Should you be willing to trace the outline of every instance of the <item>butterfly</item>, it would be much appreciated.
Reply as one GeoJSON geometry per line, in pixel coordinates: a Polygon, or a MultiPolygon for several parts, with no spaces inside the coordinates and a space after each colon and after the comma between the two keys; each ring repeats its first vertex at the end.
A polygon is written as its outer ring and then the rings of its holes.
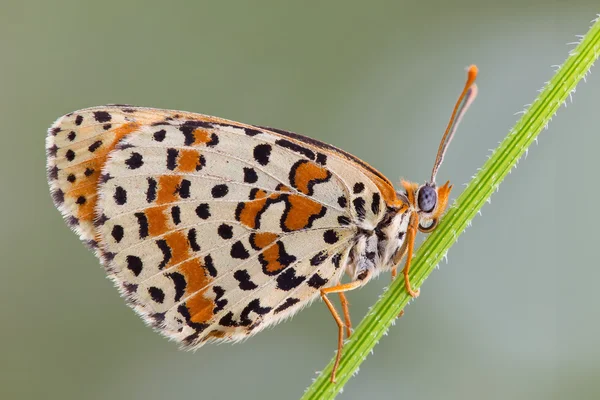
{"type": "Polygon", "coordinates": [[[435,177],[462,116],[475,97],[477,68],[473,65],[440,144],[430,180],[421,185],[403,180],[398,191],[386,177],[362,160],[334,146],[295,133],[193,113],[116,104],[79,110],[60,117],[49,129],[46,142],[48,179],[52,198],[68,224],[97,256],[129,305],[154,329],[191,350],[210,342],[238,342],[290,316],[321,297],[338,325],[338,351],[332,381],[341,356],[344,336],[352,333],[346,292],[357,289],[382,272],[390,271],[393,279],[397,274],[397,265],[406,258],[402,272],[407,292],[415,298],[420,292],[412,289],[408,274],[417,232],[432,232],[447,207],[451,185],[436,186],[435,177]],[[343,320],[327,295],[340,296],[343,320]],[[340,283],[344,274],[348,276],[348,283],[340,283]]]}

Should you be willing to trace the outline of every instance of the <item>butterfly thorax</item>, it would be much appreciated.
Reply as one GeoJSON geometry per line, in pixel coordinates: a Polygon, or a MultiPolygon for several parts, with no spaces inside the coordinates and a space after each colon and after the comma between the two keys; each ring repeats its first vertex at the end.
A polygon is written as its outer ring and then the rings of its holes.
{"type": "Polygon", "coordinates": [[[404,253],[406,232],[408,227],[410,213],[410,209],[406,207],[399,208],[389,208],[375,228],[371,230],[359,228],[346,268],[347,275],[353,280],[362,279],[366,282],[380,273],[391,270],[404,253]]]}

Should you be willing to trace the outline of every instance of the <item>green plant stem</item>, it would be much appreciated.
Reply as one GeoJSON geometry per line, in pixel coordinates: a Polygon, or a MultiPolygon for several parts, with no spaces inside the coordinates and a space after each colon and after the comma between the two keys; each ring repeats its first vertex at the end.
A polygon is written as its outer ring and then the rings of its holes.
{"type": "MultiPolygon", "coordinates": [[[[447,213],[437,228],[422,245],[413,259],[410,276],[413,289],[419,288],[492,194],[548,123],[559,108],[571,94],[580,80],[584,78],[600,53],[600,16],[589,30],[546,86],[468,185],[447,213]]],[[[304,394],[302,400],[322,400],[334,398],[368,355],[411,298],[405,290],[403,279],[397,279],[381,297],[358,326],[344,346],[335,384],[329,381],[334,359],[330,362],[304,394]]]]}

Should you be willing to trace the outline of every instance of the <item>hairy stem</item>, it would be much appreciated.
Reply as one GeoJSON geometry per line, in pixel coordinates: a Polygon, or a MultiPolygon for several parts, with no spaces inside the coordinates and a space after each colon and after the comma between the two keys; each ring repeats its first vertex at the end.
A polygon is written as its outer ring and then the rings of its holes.
{"type": "MultiPolygon", "coordinates": [[[[584,78],[600,53],[600,15],[589,30],[541,92],[472,180],[447,213],[436,229],[426,240],[419,249],[412,262],[411,273],[411,282],[414,290],[419,288],[489,198],[546,126],[559,108],[573,92],[578,82],[584,78]]],[[[405,290],[403,279],[397,279],[372,308],[345,344],[335,383],[329,381],[334,360],[330,362],[304,394],[303,400],[321,400],[334,398],[381,338],[411,298],[405,290]]]]}

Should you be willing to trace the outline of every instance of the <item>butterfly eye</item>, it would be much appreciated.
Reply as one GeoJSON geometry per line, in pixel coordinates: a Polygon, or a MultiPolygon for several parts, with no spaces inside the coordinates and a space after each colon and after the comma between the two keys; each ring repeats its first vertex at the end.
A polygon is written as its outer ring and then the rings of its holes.
{"type": "Polygon", "coordinates": [[[420,210],[426,213],[433,211],[436,205],[437,201],[437,192],[433,187],[428,185],[424,185],[419,189],[418,196],[418,206],[420,210]]]}
{"type": "Polygon", "coordinates": [[[437,226],[439,221],[437,218],[434,218],[428,226],[424,226],[419,223],[418,229],[423,233],[429,233],[433,231],[437,226]]]}

